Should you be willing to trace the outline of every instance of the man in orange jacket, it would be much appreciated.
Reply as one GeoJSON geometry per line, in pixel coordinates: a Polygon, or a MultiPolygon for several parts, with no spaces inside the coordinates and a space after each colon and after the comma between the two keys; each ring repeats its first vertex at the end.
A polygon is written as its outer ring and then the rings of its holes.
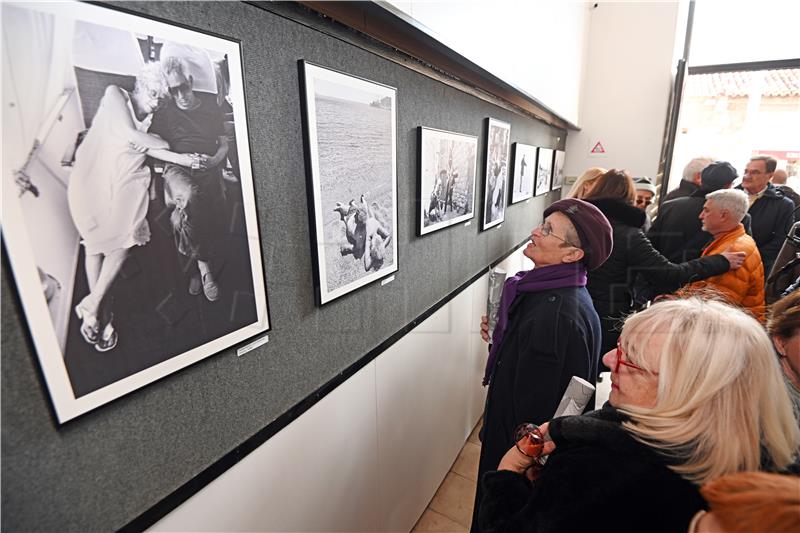
{"type": "Polygon", "coordinates": [[[702,256],[717,254],[726,251],[740,251],[748,254],[740,268],[691,284],[692,288],[707,287],[718,291],[732,302],[748,310],[760,321],[764,322],[765,302],[764,287],[765,281],[763,265],[759,251],[753,238],[747,235],[741,222],[749,207],[747,195],[743,191],[732,189],[722,189],[707,194],[703,210],[699,216],[703,223],[702,229],[713,235],[714,239],[702,252],[702,256]]]}

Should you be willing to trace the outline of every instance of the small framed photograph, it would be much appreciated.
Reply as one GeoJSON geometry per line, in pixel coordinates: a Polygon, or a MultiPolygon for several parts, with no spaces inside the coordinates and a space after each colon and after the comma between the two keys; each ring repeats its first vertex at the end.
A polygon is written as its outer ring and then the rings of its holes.
{"type": "Polygon", "coordinates": [[[419,127],[419,214],[418,225],[419,235],[424,235],[473,218],[476,180],[478,137],[429,128],[419,127]]]}
{"type": "Polygon", "coordinates": [[[540,196],[550,191],[552,175],[553,153],[553,149],[543,148],[539,147],[538,150],[536,178],[535,196],[540,196]]]}
{"type": "Polygon", "coordinates": [[[2,28],[6,46],[3,63],[4,102],[3,131],[15,133],[3,136],[3,198],[2,231],[21,301],[58,422],[62,423],[270,329],[267,298],[252,172],[240,44],[234,40],[84,2],[41,3],[2,4],[2,28]]]}
{"type": "Polygon", "coordinates": [[[537,147],[517,142],[513,144],[513,161],[514,161],[511,185],[511,204],[517,203],[533,197],[534,177],[536,173],[536,165],[537,147]]]}
{"type": "Polygon", "coordinates": [[[486,151],[482,229],[485,230],[498,225],[504,221],[509,170],[510,138],[510,124],[493,118],[488,118],[486,132],[486,151]]]}
{"type": "Polygon", "coordinates": [[[560,150],[555,150],[553,166],[553,171],[552,190],[558,190],[562,188],[564,181],[565,152],[560,150]]]}
{"type": "Polygon", "coordinates": [[[321,305],[398,271],[396,149],[396,114],[397,92],[395,88],[323,67],[301,60],[299,66],[302,83],[309,203],[316,303],[321,305]]]}

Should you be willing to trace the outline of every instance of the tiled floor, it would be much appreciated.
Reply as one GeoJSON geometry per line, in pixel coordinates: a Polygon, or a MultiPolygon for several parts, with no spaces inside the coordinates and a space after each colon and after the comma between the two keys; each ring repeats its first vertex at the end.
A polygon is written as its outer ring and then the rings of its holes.
{"type": "MultiPolygon", "coordinates": [[[[475,495],[477,474],[480,452],[480,443],[478,436],[481,426],[481,421],[471,434],[451,468],[433,498],[413,529],[411,533],[422,532],[439,532],[456,533],[469,532],[475,495]]],[[[601,382],[597,384],[596,404],[598,408],[606,401],[610,392],[610,374],[605,373],[601,382]]]]}
{"type": "Polygon", "coordinates": [[[423,514],[411,532],[438,532],[457,533],[468,532],[471,521],[475,494],[478,465],[480,453],[480,442],[477,437],[481,424],[479,423],[469,437],[456,460],[423,514]]]}

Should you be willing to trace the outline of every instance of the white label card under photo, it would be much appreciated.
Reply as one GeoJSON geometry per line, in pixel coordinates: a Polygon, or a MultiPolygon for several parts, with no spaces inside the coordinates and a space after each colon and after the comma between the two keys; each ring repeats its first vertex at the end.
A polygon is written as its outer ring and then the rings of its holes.
{"type": "Polygon", "coordinates": [[[381,281],[381,286],[387,285],[387,284],[392,282],[393,280],[394,282],[395,277],[396,276],[392,275],[381,281]]]}
{"type": "Polygon", "coordinates": [[[265,344],[269,341],[269,335],[265,335],[237,349],[237,356],[241,356],[265,344]]]}

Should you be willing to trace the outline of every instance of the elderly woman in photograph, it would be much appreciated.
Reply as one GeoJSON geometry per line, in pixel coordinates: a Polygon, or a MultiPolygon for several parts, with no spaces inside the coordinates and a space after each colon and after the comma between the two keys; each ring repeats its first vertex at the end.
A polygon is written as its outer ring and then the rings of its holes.
{"type": "Polygon", "coordinates": [[[106,88],[91,126],[76,153],[75,163],[68,186],[68,198],[71,215],[80,234],[85,251],[85,268],[90,292],[75,307],[76,314],[81,321],[80,331],[85,341],[101,352],[112,350],[119,340],[112,322],[113,316],[107,295],[126,258],[131,247],[144,245],[150,240],[150,231],[146,218],[149,197],[148,192],[151,176],[142,148],[160,149],[169,147],[165,141],[147,133],[152,115],[168,97],[168,88],[158,62],[145,65],[136,80],[133,93],[112,84],[106,88]]]}
{"type": "Polygon", "coordinates": [[[617,349],[605,353],[604,362],[612,370],[610,399],[602,409],[582,416],[556,418],[541,429],[552,438],[543,451],[552,452],[541,471],[531,467],[535,460],[512,447],[501,460],[497,471],[487,473],[482,479],[485,493],[479,518],[482,532],[593,531],[604,522],[616,532],[685,532],[695,514],[706,506],[698,488],[713,479],[735,472],[785,469],[794,461],[800,445],[800,434],[769,338],[757,321],[739,309],[717,301],[693,299],[662,301],[626,320],[617,349]]]}

